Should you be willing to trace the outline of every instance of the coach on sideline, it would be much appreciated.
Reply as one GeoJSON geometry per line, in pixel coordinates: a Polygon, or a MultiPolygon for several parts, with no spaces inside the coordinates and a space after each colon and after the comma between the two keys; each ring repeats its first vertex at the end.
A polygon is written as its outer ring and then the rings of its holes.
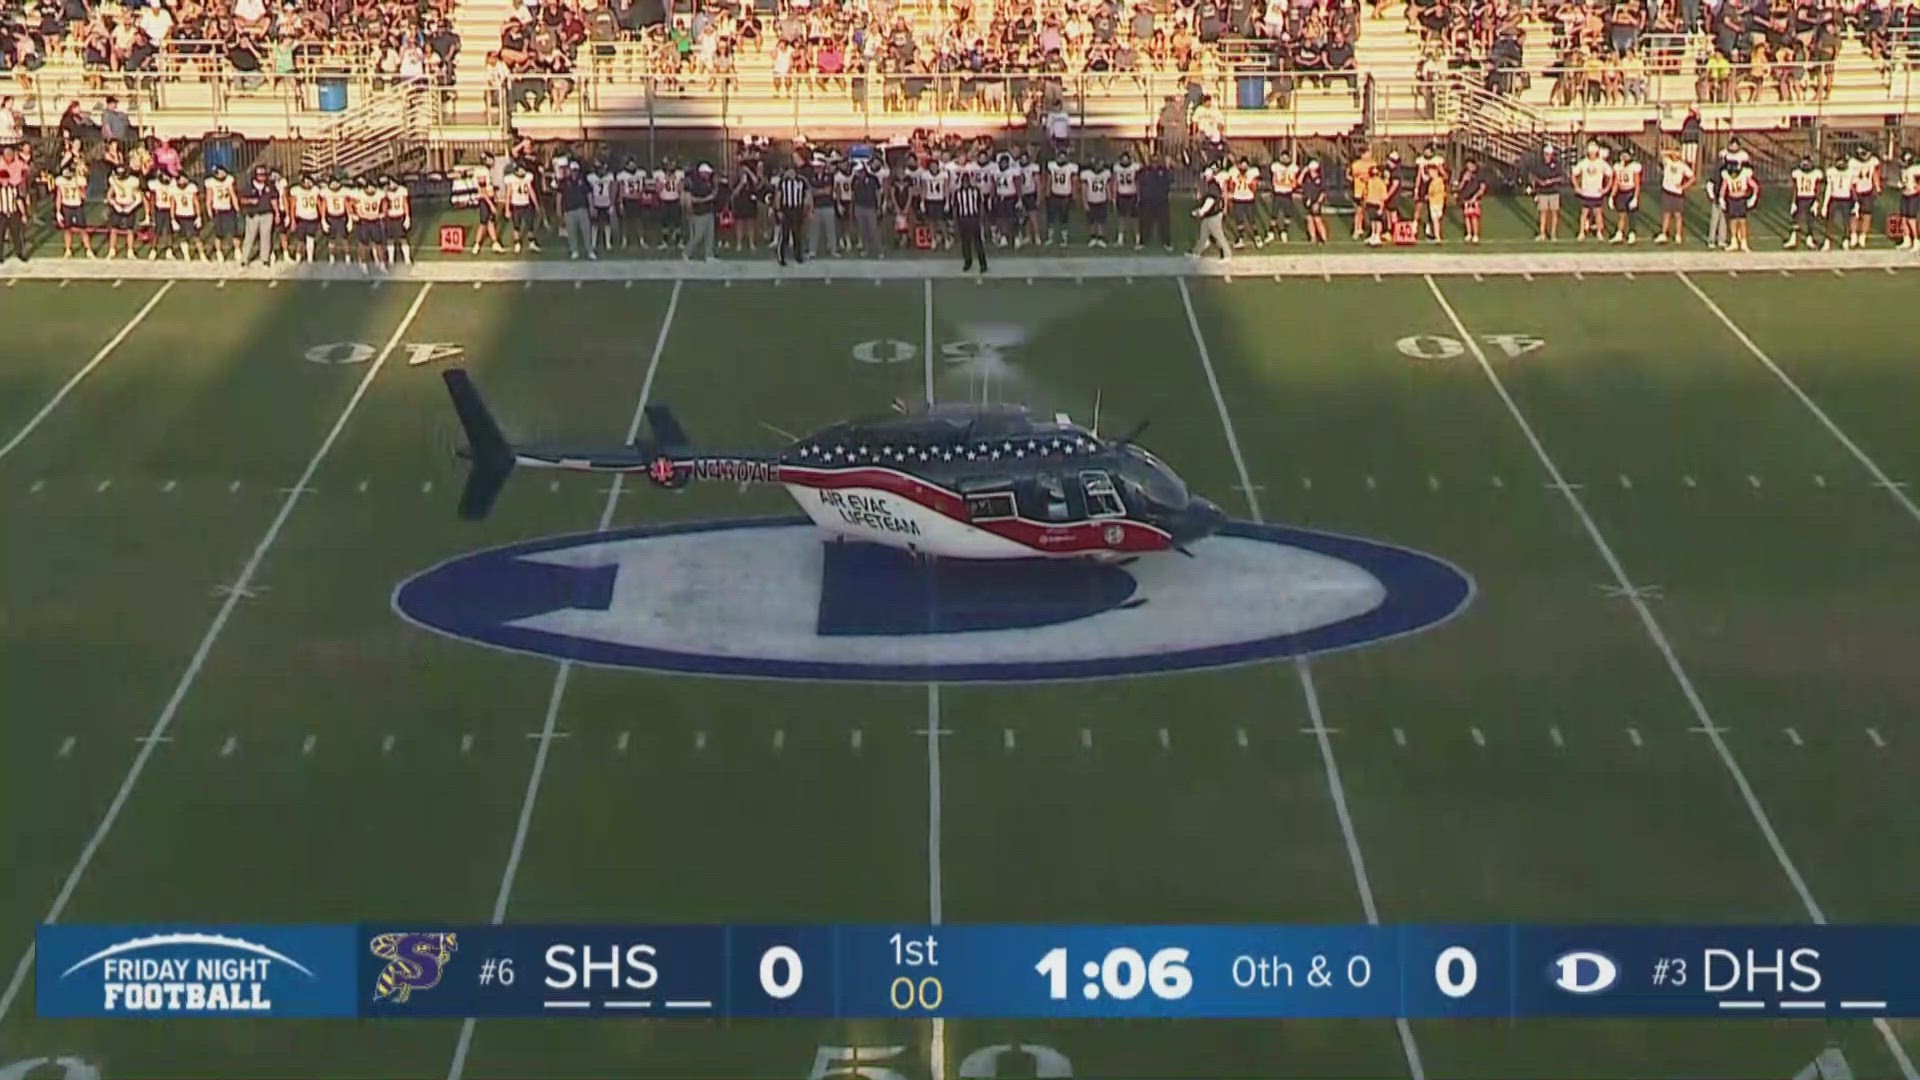
{"type": "Polygon", "coordinates": [[[256,165],[249,177],[239,184],[239,203],[245,219],[243,242],[237,259],[242,267],[249,266],[257,238],[259,261],[264,264],[271,264],[272,258],[271,238],[278,191],[269,178],[268,171],[264,165],[256,165]]]}
{"type": "Polygon", "coordinates": [[[988,263],[982,228],[983,199],[981,191],[975,183],[963,177],[950,196],[949,209],[953,216],[963,258],[963,270],[972,270],[977,255],[980,273],[987,273],[988,263]]]}

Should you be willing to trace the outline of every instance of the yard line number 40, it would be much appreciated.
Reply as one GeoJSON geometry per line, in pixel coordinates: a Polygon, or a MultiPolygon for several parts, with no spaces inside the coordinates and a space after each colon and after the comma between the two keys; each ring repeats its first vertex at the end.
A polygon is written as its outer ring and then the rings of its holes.
{"type": "MultiPolygon", "coordinates": [[[[1465,355],[1468,351],[1466,345],[1459,339],[1447,336],[1426,334],[1400,338],[1395,345],[1401,354],[1413,359],[1433,361],[1453,359],[1465,355]]],[[[1547,343],[1542,338],[1521,334],[1479,334],[1479,340],[1500,350],[1508,359],[1514,359],[1543,347],[1547,343]]]]}

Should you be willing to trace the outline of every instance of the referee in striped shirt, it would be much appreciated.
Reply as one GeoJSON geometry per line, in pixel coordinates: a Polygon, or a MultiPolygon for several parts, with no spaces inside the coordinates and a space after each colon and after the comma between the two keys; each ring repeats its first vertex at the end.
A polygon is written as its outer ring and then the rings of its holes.
{"type": "Polygon", "coordinates": [[[779,264],[785,267],[790,249],[796,262],[804,264],[805,258],[803,240],[806,214],[811,198],[811,187],[790,164],[783,172],[774,186],[773,198],[777,216],[779,236],[777,249],[779,264]]]}
{"type": "Polygon", "coordinates": [[[948,208],[954,219],[963,258],[963,270],[972,270],[974,261],[977,256],[980,273],[988,272],[988,264],[982,229],[983,198],[978,186],[963,177],[959,181],[949,199],[948,208]]]}
{"type": "Polygon", "coordinates": [[[28,260],[26,244],[26,225],[28,210],[28,190],[25,182],[15,183],[0,179],[0,262],[7,257],[17,257],[23,262],[28,260]],[[4,254],[10,243],[12,256],[4,254]]]}

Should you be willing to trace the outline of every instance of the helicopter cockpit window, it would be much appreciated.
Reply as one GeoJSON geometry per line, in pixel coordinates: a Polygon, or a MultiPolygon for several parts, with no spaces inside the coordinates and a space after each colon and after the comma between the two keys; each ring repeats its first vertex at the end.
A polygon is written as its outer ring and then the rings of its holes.
{"type": "Polygon", "coordinates": [[[1005,491],[970,493],[967,497],[968,516],[972,520],[1011,518],[1017,516],[1013,493],[1005,491]]]}
{"type": "Polygon", "coordinates": [[[1036,485],[1041,497],[1045,518],[1050,521],[1065,521],[1070,519],[1071,513],[1066,497],[1065,489],[1059,477],[1049,474],[1042,474],[1036,477],[1036,485]]]}
{"type": "Polygon", "coordinates": [[[1175,508],[1183,506],[1188,502],[1189,496],[1186,486],[1163,462],[1136,446],[1128,445],[1122,451],[1120,473],[1125,479],[1138,486],[1147,498],[1160,505],[1175,508]]]}
{"type": "Polygon", "coordinates": [[[1109,476],[1102,471],[1087,471],[1080,474],[1089,516],[1094,518],[1111,517],[1122,517],[1126,515],[1126,509],[1109,476]]]}

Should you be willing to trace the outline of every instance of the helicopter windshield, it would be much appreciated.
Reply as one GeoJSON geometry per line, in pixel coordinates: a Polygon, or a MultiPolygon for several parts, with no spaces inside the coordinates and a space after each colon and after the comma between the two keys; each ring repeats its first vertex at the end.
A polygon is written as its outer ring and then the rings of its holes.
{"type": "Polygon", "coordinates": [[[1167,508],[1178,508],[1187,504],[1189,495],[1186,485],[1169,467],[1149,453],[1136,446],[1129,445],[1121,448],[1120,471],[1122,477],[1138,486],[1143,494],[1154,503],[1167,508]]]}

